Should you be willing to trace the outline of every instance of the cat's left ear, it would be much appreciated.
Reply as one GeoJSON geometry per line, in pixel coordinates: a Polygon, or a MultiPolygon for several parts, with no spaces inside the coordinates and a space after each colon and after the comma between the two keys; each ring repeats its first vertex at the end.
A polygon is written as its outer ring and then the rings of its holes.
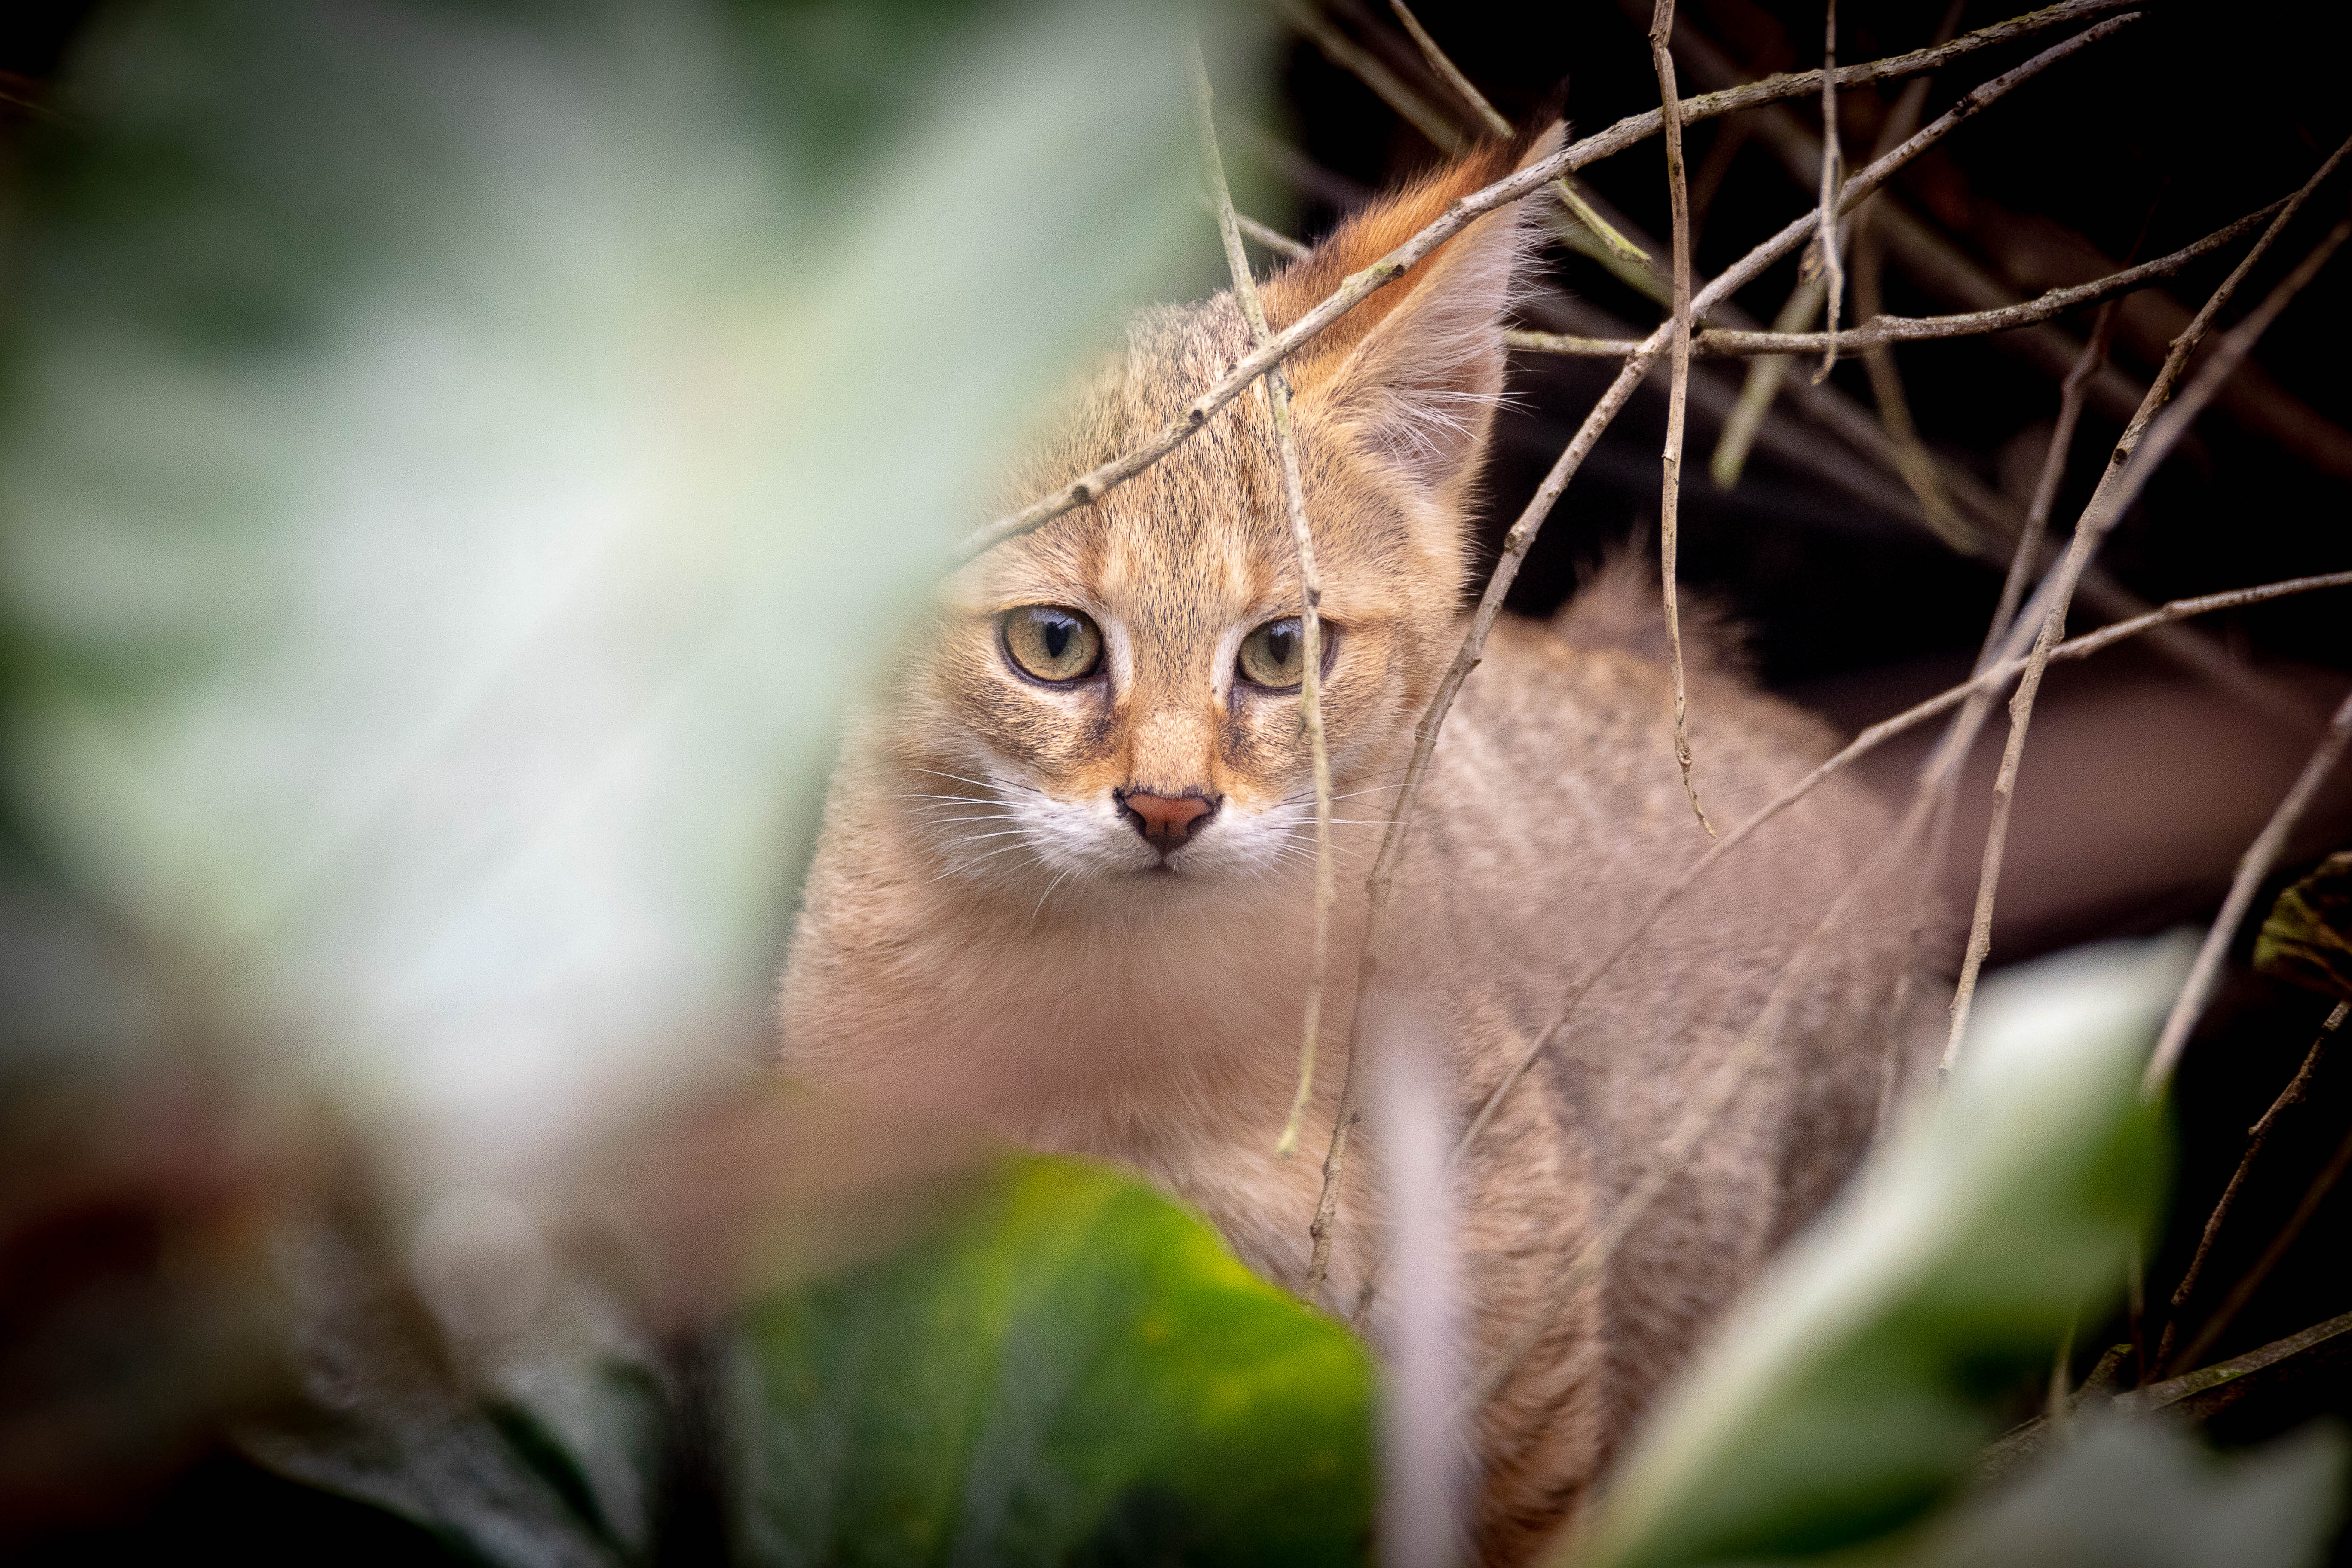
{"type": "MultiPolygon", "coordinates": [[[[1442,495],[1468,481],[1483,451],[1505,375],[1504,317],[1513,278],[1530,246],[1528,205],[1546,198],[1540,192],[1483,217],[1439,247],[1404,277],[1356,306],[1290,363],[1304,417],[1337,421],[1426,492],[1442,495]]],[[[1378,260],[1443,214],[1449,204],[1559,150],[1565,127],[1556,122],[1530,142],[1489,143],[1352,215],[1307,256],[1268,280],[1265,292],[1270,321],[1279,331],[1328,297],[1346,277],[1378,260]]]]}

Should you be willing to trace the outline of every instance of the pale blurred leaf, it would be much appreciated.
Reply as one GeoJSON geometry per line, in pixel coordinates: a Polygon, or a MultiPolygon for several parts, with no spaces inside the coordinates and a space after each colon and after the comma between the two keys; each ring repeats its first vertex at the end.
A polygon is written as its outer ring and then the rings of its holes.
{"type": "MultiPolygon", "coordinates": [[[[725,1051],[751,1052],[846,688],[887,679],[906,607],[981,509],[1005,448],[1077,352],[1214,248],[1195,200],[1180,15],[1143,1],[950,6],[759,5],[709,0],[214,0],[120,7],[97,25],[31,157],[0,482],[16,680],[10,751],[33,829],[202,996],[233,1037],[285,1047],[296,1069],[465,1166],[499,1166],[664,1091],[725,1051]]],[[[1245,102],[1253,75],[1238,50],[1214,63],[1245,102]]]]}
{"type": "Polygon", "coordinates": [[[2250,1454],[2217,1457],[2183,1428],[2158,1418],[2086,1418],[2030,1471],[1961,1510],[1914,1560],[1920,1568],[2310,1568],[2323,1561],[2340,1500],[2347,1455],[2342,1435],[2327,1427],[2306,1431],[2250,1454]]]}

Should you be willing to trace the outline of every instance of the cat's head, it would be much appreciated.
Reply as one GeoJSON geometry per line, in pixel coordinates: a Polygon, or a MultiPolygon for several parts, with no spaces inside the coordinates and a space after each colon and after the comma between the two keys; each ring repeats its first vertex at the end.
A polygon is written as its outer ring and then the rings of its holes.
{"type": "MultiPolygon", "coordinates": [[[[953,578],[892,746],[911,773],[910,808],[951,875],[1013,887],[1125,886],[1142,898],[1312,863],[1312,765],[1300,716],[1302,594],[1268,406],[1255,388],[1236,398],[1168,457],[1099,499],[986,554],[953,578]]],[[[1505,371],[1501,320],[1526,244],[1517,205],[1468,226],[1401,279],[1358,306],[1289,363],[1304,490],[1323,590],[1325,724],[1340,817],[1371,816],[1410,753],[1412,727],[1457,643],[1468,511],[1505,371]]],[[[1073,479],[1160,430],[1253,346],[1235,300],[1223,293],[1201,305],[1150,312],[1132,325],[1124,352],[1084,386],[1014,479],[1015,505],[1073,479]]],[[[1466,195],[1557,145],[1557,130],[1529,148],[1493,144],[1359,212],[1304,258],[1261,285],[1266,312],[1278,331],[1466,195]]]]}

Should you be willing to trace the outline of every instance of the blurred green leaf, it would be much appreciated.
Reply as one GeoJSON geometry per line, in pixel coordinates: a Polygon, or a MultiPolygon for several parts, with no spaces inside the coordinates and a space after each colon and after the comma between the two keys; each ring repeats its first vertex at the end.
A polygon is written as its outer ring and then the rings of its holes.
{"type": "Polygon", "coordinates": [[[2147,1049],[2180,980],[2186,951],[2168,942],[2144,951],[2116,947],[2068,955],[2000,977],[1977,1001],[1976,1022],[1948,1089],[1906,1125],[1844,1201],[1797,1244],[1733,1313],[1628,1456],[1569,1560],[1581,1568],[1640,1568],[1810,1555],[1845,1550],[1912,1524],[1951,1492],[1997,1427],[2000,1397],[2048,1360],[2070,1323],[2120,1294],[2125,1259],[2161,1204],[2164,1161],[2158,1112],[2136,1089],[2147,1049]]]}
{"type": "Polygon", "coordinates": [[[468,1356],[398,1279],[344,1238],[317,1228],[288,1238],[284,1264],[300,1304],[305,1414],[245,1427],[241,1447],[278,1474],[397,1513],[471,1558],[501,1568],[604,1568],[678,1558],[676,1477],[698,1443],[713,1442],[729,1560],[764,1568],[818,1563],[1356,1563],[1369,1554],[1373,1501],[1370,1357],[1347,1332],[1248,1273],[1201,1222],[1129,1178],[1074,1161],[1018,1156],[976,1173],[919,1237],[876,1260],[755,1300],[719,1336],[722,1395],[714,1413],[688,1406],[677,1372],[614,1313],[614,1298],[574,1277],[518,1336],[468,1356]]]}
{"type": "Polygon", "coordinates": [[[2161,1419],[2085,1417],[2029,1472],[1962,1510],[1914,1560],[1920,1568],[2309,1568],[2322,1562],[2339,1508],[2347,1455],[2343,1435],[2330,1427],[2308,1430],[2252,1453],[2221,1458],[2177,1425],[2161,1419]]]}
{"type": "Polygon", "coordinates": [[[1369,1552],[1371,1503],[1368,1357],[1349,1334],[1247,1273],[1201,1224],[1137,1184],[1074,1162],[1025,1157],[1004,1163],[950,1226],[890,1259],[765,1302],[749,1315],[738,1347],[740,1555],[772,1568],[824,1563],[1288,1563],[1359,1562],[1369,1552]]]}
{"type": "Polygon", "coordinates": [[[2352,1000],[2352,850],[2330,856],[2310,875],[2291,885],[2281,895],[2259,931],[2252,961],[2257,971],[2343,1000],[2352,1000]]]}

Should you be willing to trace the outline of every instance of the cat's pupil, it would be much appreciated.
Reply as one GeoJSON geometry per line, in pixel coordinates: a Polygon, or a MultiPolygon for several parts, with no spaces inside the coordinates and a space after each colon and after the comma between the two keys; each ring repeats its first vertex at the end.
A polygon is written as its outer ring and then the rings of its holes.
{"type": "Polygon", "coordinates": [[[1048,658],[1057,661],[1061,659],[1069,643],[1073,629],[1072,624],[1066,620],[1046,619],[1041,628],[1043,640],[1048,658]]]}
{"type": "Polygon", "coordinates": [[[1278,626],[1270,629],[1268,636],[1268,651],[1277,667],[1286,668],[1294,660],[1297,632],[1286,626],[1278,626]]]}

